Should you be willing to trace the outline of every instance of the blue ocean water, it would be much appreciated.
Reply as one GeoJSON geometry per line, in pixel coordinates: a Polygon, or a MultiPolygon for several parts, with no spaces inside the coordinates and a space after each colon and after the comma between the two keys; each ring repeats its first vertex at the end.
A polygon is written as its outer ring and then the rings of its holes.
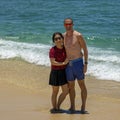
{"type": "Polygon", "coordinates": [[[49,48],[52,46],[52,42],[51,37],[54,32],[59,31],[63,33],[65,30],[63,24],[63,20],[67,17],[73,18],[74,22],[74,28],[83,34],[84,37],[88,46],[89,54],[89,61],[88,70],[87,74],[90,75],[95,76],[100,79],[113,80],[120,82],[120,12],[120,0],[105,0],[107,1],[102,0],[98,1],[99,0],[73,0],[75,1],[69,0],[45,0],[47,1],[41,0],[1,0],[0,5],[0,59],[19,58],[31,63],[33,63],[37,65],[41,65],[50,66],[48,55],[49,48]]]}

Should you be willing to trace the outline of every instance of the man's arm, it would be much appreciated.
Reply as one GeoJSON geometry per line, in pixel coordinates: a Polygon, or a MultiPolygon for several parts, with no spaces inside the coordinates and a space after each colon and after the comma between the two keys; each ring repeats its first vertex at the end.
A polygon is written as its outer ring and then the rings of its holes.
{"type": "Polygon", "coordinates": [[[84,54],[84,62],[88,62],[88,51],[86,43],[82,35],[79,35],[79,39],[80,45],[83,50],[84,54]]]}
{"type": "Polygon", "coordinates": [[[78,38],[79,38],[80,45],[83,51],[84,63],[84,72],[85,74],[87,70],[88,58],[88,51],[86,43],[82,35],[80,34],[78,38]]]}

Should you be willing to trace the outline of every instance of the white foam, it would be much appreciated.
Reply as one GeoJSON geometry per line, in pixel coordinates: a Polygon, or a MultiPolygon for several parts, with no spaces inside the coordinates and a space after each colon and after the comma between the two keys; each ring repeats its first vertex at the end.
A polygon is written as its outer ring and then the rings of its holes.
{"type": "MultiPolygon", "coordinates": [[[[109,50],[105,50],[98,48],[92,47],[88,47],[89,55],[89,61],[88,70],[87,74],[95,76],[100,79],[112,80],[119,81],[120,81],[120,55],[118,51],[109,50]]],[[[0,39],[0,59],[7,59],[17,57],[25,60],[25,61],[39,65],[41,65],[50,66],[49,55],[48,55],[50,47],[51,47],[50,45],[40,44],[21,43],[19,42],[8,41],[0,39]]]]}
{"type": "Polygon", "coordinates": [[[49,45],[39,44],[32,44],[24,43],[9,41],[0,40],[0,57],[1,59],[5,59],[17,57],[21,58],[31,63],[34,63],[38,65],[50,65],[49,58],[48,59],[48,54],[50,46],[49,45]]]}
{"type": "Polygon", "coordinates": [[[89,47],[89,59],[97,61],[111,62],[118,63],[120,64],[120,53],[116,51],[110,50],[104,50],[100,48],[89,47]]]}
{"type": "Polygon", "coordinates": [[[87,48],[89,49],[89,59],[88,74],[95,76],[100,79],[112,80],[119,81],[120,81],[120,56],[119,52],[111,50],[106,50],[99,48],[91,47],[87,48]]]}
{"type": "Polygon", "coordinates": [[[86,74],[92,75],[100,79],[107,80],[112,80],[119,81],[120,83],[120,67],[118,65],[114,65],[110,63],[104,64],[103,62],[99,63],[95,62],[90,62],[90,65],[88,67],[88,73],[86,74]]]}

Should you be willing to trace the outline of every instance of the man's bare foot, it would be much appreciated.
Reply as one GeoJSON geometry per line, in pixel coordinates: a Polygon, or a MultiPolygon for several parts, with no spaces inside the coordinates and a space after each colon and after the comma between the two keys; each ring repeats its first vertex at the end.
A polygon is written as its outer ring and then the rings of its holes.
{"type": "Polygon", "coordinates": [[[75,113],[75,108],[69,108],[68,111],[69,109],[70,113],[75,113]]]}

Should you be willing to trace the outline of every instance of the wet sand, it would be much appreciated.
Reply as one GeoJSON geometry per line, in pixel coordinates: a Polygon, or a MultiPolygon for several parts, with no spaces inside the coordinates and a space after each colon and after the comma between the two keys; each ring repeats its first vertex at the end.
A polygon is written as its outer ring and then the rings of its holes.
{"type": "Polygon", "coordinates": [[[51,95],[51,88],[48,84],[48,81],[50,69],[49,67],[41,66],[37,66],[33,64],[26,63],[26,62],[15,59],[13,60],[0,60],[0,120],[62,120],[60,119],[69,120],[102,120],[119,120],[120,118],[119,111],[120,113],[120,82],[116,82],[111,80],[99,80],[95,78],[90,76],[86,76],[86,84],[88,92],[86,111],[87,109],[88,113],[86,114],[82,114],[79,112],[81,103],[80,92],[80,90],[76,81],[76,110],[77,110],[74,114],[70,114],[70,112],[66,110],[69,108],[69,96],[67,96],[64,102],[61,107],[66,112],[57,114],[51,114],[49,111],[51,107],[51,103],[50,99],[51,95]],[[34,81],[34,79],[41,82],[37,85],[36,83],[32,82],[24,82],[25,80],[28,81],[34,81]]]}

